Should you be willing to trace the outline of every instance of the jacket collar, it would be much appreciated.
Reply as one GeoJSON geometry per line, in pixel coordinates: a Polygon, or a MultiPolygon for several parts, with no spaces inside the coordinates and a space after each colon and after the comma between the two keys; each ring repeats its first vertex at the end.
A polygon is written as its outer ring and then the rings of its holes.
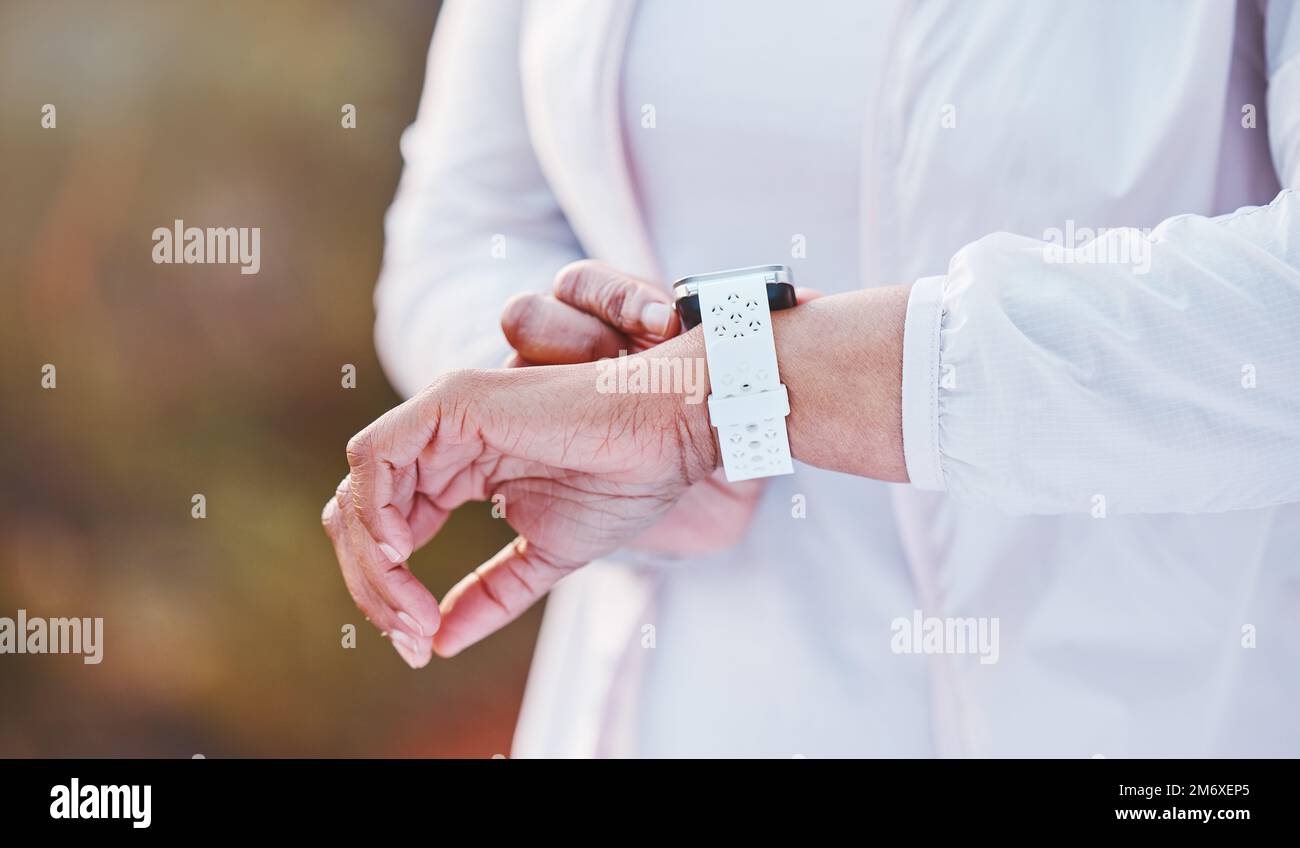
{"type": "Polygon", "coordinates": [[[520,59],[528,123],[538,161],[585,252],[644,279],[661,282],[631,168],[623,127],[622,68],[627,40],[636,7],[636,0],[550,0],[529,5],[524,24],[520,59]]]}

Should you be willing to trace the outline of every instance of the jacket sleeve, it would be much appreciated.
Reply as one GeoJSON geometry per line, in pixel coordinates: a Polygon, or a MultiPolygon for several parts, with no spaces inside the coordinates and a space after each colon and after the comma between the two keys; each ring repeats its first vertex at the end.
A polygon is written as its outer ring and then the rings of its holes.
{"type": "Polygon", "coordinates": [[[1076,251],[1000,232],[958,251],[945,275],[917,281],[912,290],[904,330],[903,425],[906,461],[912,484],[1016,513],[1125,512],[1197,513],[1263,507],[1300,500],[1300,192],[1300,58],[1300,15],[1291,3],[1274,2],[1266,8],[1270,148],[1283,190],[1271,203],[1215,218],[1187,215],[1166,220],[1147,236],[1135,230],[1113,230],[1076,251]]]}
{"type": "Polygon", "coordinates": [[[499,367],[509,352],[498,323],[503,304],[514,292],[546,290],[558,269],[582,253],[535,159],[525,122],[518,63],[521,0],[448,1],[443,5],[430,51],[425,84],[416,122],[404,134],[400,143],[405,163],[397,194],[385,220],[385,255],[376,293],[376,344],[386,373],[399,392],[408,397],[443,371],[470,367],[499,367]]]}

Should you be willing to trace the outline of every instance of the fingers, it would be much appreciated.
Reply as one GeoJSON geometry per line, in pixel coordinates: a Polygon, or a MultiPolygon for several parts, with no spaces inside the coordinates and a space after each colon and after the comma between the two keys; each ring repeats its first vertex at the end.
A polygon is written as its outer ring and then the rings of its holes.
{"type": "Polygon", "coordinates": [[[603,263],[584,259],[561,268],[554,281],[553,292],[558,300],[595,317],[627,335],[656,342],[675,335],[680,327],[669,294],[656,286],[629,276],[603,263]]]}
{"type": "MultiPolygon", "coordinates": [[[[375,610],[381,615],[370,619],[384,630],[392,630],[396,625],[385,613],[390,612],[401,624],[400,628],[415,637],[431,637],[440,625],[440,616],[433,596],[410,572],[404,564],[392,564],[382,553],[369,532],[362,524],[356,509],[350,478],[344,478],[334,499],[342,529],[339,540],[346,545],[346,555],[360,577],[364,580],[370,595],[387,608],[375,610]]],[[[438,510],[422,498],[412,509],[412,522],[422,534],[420,544],[432,537],[446,520],[447,512],[438,510]]]]}
{"type": "Polygon", "coordinates": [[[439,612],[434,597],[404,566],[391,564],[381,557],[352,511],[350,490],[346,478],[334,497],[327,503],[322,515],[322,522],[333,545],[349,592],[367,619],[382,630],[401,657],[413,668],[423,667],[431,659],[432,637],[439,625],[439,612]]]}
{"type": "MultiPolygon", "coordinates": [[[[347,449],[350,472],[336,493],[339,529],[331,535],[346,573],[350,564],[374,597],[392,612],[392,616],[373,620],[391,631],[394,618],[406,623],[405,633],[430,638],[441,624],[435,599],[404,565],[413,550],[428,541],[442,527],[451,509],[478,493],[482,475],[473,473],[473,463],[483,449],[474,429],[461,420],[472,398],[482,402],[482,393],[473,375],[448,374],[417,396],[389,411],[351,439],[347,449]],[[452,423],[436,457],[428,457],[424,481],[419,480],[421,452],[433,442],[443,418],[443,404],[450,406],[452,423]],[[463,480],[459,489],[452,484],[463,480]]],[[[359,604],[366,600],[364,593],[352,591],[359,604]]]]}
{"type": "Polygon", "coordinates": [[[626,337],[599,318],[549,296],[529,293],[516,295],[509,300],[502,312],[501,327],[521,363],[542,364],[569,364],[593,361],[600,358],[617,356],[620,350],[628,350],[631,346],[626,337]]]}
{"type": "MultiPolygon", "coordinates": [[[[324,517],[350,592],[372,621],[389,632],[395,648],[413,667],[425,664],[443,622],[434,598],[403,564],[411,552],[438,531],[452,509],[469,499],[484,499],[487,476],[481,463],[485,448],[479,416],[492,420],[493,401],[502,384],[500,372],[457,372],[440,378],[421,394],[382,416],[348,442],[349,473],[324,517]]],[[[441,650],[448,656],[506,624],[543,595],[567,570],[522,542],[516,542],[460,583],[447,598],[448,609],[458,610],[455,630],[443,637],[441,650]]]]}
{"type": "Polygon", "coordinates": [[[347,450],[350,468],[349,483],[356,513],[386,559],[393,564],[404,563],[414,549],[413,533],[397,504],[398,473],[414,473],[414,466],[404,466],[400,472],[390,463],[379,457],[375,445],[374,424],[350,440],[347,450]]]}
{"type": "Polygon", "coordinates": [[[796,297],[796,304],[803,304],[822,297],[823,293],[815,289],[804,287],[796,287],[795,291],[796,297]]]}
{"type": "Polygon", "coordinates": [[[372,538],[383,557],[393,564],[405,563],[417,544],[406,513],[415,495],[418,473],[416,460],[433,439],[441,420],[441,401],[447,396],[464,405],[465,399],[474,396],[474,387],[467,384],[456,390],[458,375],[448,374],[438,379],[419,395],[390,410],[353,437],[348,443],[349,483],[355,515],[372,538]]]}
{"type": "Polygon", "coordinates": [[[578,564],[559,563],[540,552],[523,538],[517,538],[487,562],[463,579],[446,594],[441,605],[442,623],[433,641],[433,648],[441,657],[451,657],[512,621],[548,592],[555,584],[578,564]]]}

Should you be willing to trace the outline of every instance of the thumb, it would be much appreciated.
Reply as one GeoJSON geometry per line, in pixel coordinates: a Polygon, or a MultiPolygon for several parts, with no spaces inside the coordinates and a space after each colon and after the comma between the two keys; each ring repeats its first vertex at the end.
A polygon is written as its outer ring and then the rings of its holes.
{"type": "Polygon", "coordinates": [[[678,322],[669,294],[659,287],[626,274],[604,263],[592,260],[583,260],[566,265],[555,277],[553,291],[557,299],[593,316],[627,335],[657,341],[671,337],[678,332],[678,322]]]}
{"type": "Polygon", "coordinates": [[[581,563],[566,564],[555,561],[541,552],[522,537],[518,537],[503,549],[456,584],[445,596],[440,606],[442,619],[433,641],[434,650],[444,658],[451,657],[508,624],[539,600],[563,577],[581,563]]]}

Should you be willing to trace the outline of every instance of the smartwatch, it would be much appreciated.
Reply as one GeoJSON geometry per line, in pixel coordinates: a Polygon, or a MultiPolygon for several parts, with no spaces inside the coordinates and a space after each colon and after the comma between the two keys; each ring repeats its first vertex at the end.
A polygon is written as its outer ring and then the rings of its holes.
{"type": "Polygon", "coordinates": [[[788,395],[779,374],[770,313],[796,305],[790,269],[783,265],[767,265],[684,277],[673,284],[675,306],[684,330],[702,325],[712,392],[708,399],[710,422],[717,431],[725,475],[732,482],[793,473],[785,418],[789,413],[788,395]]]}

